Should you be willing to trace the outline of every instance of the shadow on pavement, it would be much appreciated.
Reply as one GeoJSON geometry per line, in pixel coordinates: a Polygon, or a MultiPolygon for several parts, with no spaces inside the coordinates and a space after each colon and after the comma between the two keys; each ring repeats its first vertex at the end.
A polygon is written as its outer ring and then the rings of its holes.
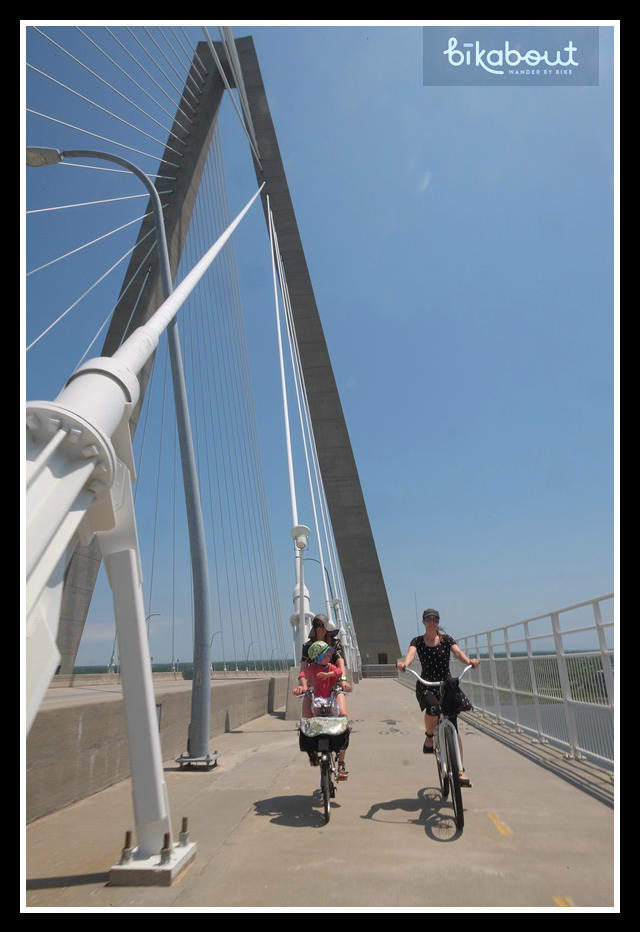
{"type": "Polygon", "coordinates": [[[381,822],[391,822],[398,825],[401,820],[410,825],[423,825],[427,835],[435,841],[448,842],[456,840],[461,834],[457,829],[450,800],[443,800],[439,789],[432,787],[426,787],[419,790],[417,797],[395,799],[372,804],[367,813],[360,818],[381,822]],[[405,820],[376,818],[379,812],[398,812],[415,813],[417,817],[405,820]]]}
{"type": "Polygon", "coordinates": [[[109,884],[109,873],[98,873],[36,878],[26,880],[26,891],[60,888],[65,888],[83,885],[89,885],[101,883],[109,884]]]}
{"type": "MultiPolygon", "coordinates": [[[[271,824],[293,827],[320,827],[325,825],[324,814],[320,809],[314,809],[314,805],[323,806],[319,788],[308,795],[279,796],[253,802],[255,814],[270,817],[271,824]]],[[[331,805],[332,810],[339,808],[339,804],[333,799],[331,805]]]]}

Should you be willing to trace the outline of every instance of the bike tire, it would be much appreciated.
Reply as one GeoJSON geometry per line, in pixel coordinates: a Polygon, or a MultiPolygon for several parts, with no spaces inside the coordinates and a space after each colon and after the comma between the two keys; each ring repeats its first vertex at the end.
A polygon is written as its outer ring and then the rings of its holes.
{"type": "Polygon", "coordinates": [[[330,777],[329,762],[326,756],[323,755],[321,762],[321,788],[323,800],[324,812],[324,817],[325,823],[328,823],[330,819],[330,777]]]}
{"type": "Polygon", "coordinates": [[[460,832],[464,826],[464,816],[456,751],[454,743],[457,738],[452,735],[451,731],[448,728],[445,733],[445,746],[447,762],[447,768],[449,776],[451,788],[451,796],[455,819],[456,826],[460,832]]]}
{"type": "Polygon", "coordinates": [[[448,774],[440,759],[440,749],[435,740],[434,742],[434,753],[436,761],[439,783],[441,791],[441,796],[443,800],[446,800],[448,796],[450,783],[448,774]]]}

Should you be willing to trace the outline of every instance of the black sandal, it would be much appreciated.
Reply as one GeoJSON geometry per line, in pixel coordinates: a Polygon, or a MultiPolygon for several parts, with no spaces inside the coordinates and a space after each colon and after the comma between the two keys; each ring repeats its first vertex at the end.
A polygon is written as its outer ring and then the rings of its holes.
{"type": "MultiPolygon", "coordinates": [[[[433,743],[431,746],[427,746],[425,741],[423,745],[423,754],[430,754],[434,753],[433,743]]],[[[425,731],[425,736],[433,740],[434,734],[430,734],[425,731]]]]}

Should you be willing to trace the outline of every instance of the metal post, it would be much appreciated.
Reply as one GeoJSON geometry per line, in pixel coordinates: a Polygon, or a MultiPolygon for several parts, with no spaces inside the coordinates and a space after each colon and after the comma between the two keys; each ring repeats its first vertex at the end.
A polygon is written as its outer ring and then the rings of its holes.
{"type": "Polygon", "coordinates": [[[556,611],[550,614],[557,658],[559,674],[563,697],[563,708],[567,730],[567,734],[570,747],[569,757],[580,757],[578,750],[578,738],[572,702],[570,681],[559,621],[559,615],[556,611]]]}
{"type": "Polygon", "coordinates": [[[545,736],[543,735],[537,681],[535,670],[534,658],[532,653],[528,622],[526,620],[523,624],[525,636],[529,668],[536,720],[536,726],[540,743],[546,742],[545,736]]]}
{"type": "MultiPolygon", "coordinates": [[[[193,573],[194,619],[193,676],[191,714],[188,741],[188,757],[206,760],[209,756],[210,706],[209,650],[210,606],[209,580],[205,536],[200,494],[177,321],[174,316],[167,329],[181,459],[193,573]]],[[[147,175],[130,162],[107,153],[76,150],[61,153],[64,156],[77,156],[105,158],[127,167],[144,183],[150,195],[157,236],[157,249],[160,266],[164,300],[172,293],[173,287],[162,207],[157,190],[147,175]]]]}
{"type": "Polygon", "coordinates": [[[602,667],[609,704],[613,707],[614,699],[614,686],[613,671],[611,659],[606,643],[601,612],[600,607],[600,603],[597,601],[593,603],[593,611],[600,651],[602,667]]]}
{"type": "Polygon", "coordinates": [[[491,632],[487,632],[487,636],[489,656],[495,707],[496,709],[496,721],[501,722],[502,720],[500,702],[498,690],[497,673],[493,646],[491,632]]]}
{"type": "Polygon", "coordinates": [[[506,659],[507,660],[508,674],[514,709],[514,721],[517,731],[520,732],[519,713],[517,695],[515,687],[513,667],[510,644],[509,640],[508,627],[503,627],[506,659]]]}
{"type": "MultiPolygon", "coordinates": [[[[184,486],[193,573],[194,611],[194,643],[192,701],[188,743],[188,757],[207,760],[209,756],[210,702],[209,654],[210,602],[206,542],[195,456],[176,316],[173,316],[167,328],[184,486]]],[[[157,237],[157,249],[165,301],[173,293],[173,287],[163,214],[160,198],[154,184],[146,174],[133,163],[116,155],[94,150],[77,150],[31,149],[32,153],[41,155],[43,160],[38,164],[52,164],[65,158],[85,157],[114,162],[126,168],[142,181],[150,196],[157,237]]]]}

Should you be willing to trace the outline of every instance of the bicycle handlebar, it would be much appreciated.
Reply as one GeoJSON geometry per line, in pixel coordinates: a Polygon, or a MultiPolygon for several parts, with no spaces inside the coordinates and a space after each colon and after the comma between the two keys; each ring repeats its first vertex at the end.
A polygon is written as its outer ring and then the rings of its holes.
{"type": "MultiPolygon", "coordinates": [[[[423,680],[416,672],[408,667],[405,667],[405,672],[409,672],[413,674],[419,681],[425,685],[430,686],[441,686],[445,680],[435,682],[431,682],[423,680]]],[[[472,668],[473,664],[468,664],[464,669],[458,678],[460,681],[467,671],[472,668]]]]}

